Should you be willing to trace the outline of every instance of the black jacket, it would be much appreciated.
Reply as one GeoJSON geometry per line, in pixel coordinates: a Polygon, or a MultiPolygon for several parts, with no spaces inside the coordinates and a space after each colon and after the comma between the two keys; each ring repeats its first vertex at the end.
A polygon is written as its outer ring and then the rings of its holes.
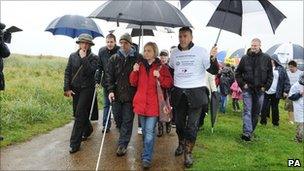
{"type": "Polygon", "coordinates": [[[240,62],[236,70],[235,75],[236,80],[239,86],[243,89],[244,85],[247,84],[250,89],[258,92],[262,90],[261,89],[263,86],[267,91],[269,89],[272,83],[273,77],[272,66],[270,56],[264,53],[260,50],[260,52],[256,54],[249,51],[247,54],[242,57],[240,62]]]}
{"type": "Polygon", "coordinates": [[[1,43],[0,41],[0,90],[4,90],[5,86],[4,76],[3,71],[3,58],[5,58],[9,56],[10,56],[10,53],[9,49],[6,44],[2,41],[1,43]]]}
{"type": "Polygon", "coordinates": [[[291,86],[290,83],[289,78],[286,71],[283,66],[279,65],[275,67],[275,70],[278,70],[279,76],[276,92],[276,98],[283,98],[283,93],[287,93],[288,94],[290,90],[291,86]]]}
{"type": "Polygon", "coordinates": [[[139,56],[141,56],[136,53],[135,49],[133,49],[133,53],[129,54],[126,58],[122,53],[121,50],[120,50],[109,59],[108,67],[106,73],[106,78],[105,86],[106,86],[109,93],[114,92],[115,96],[115,100],[117,100],[120,102],[132,102],[136,89],[130,85],[129,80],[129,76],[131,72],[133,69],[134,64],[139,61],[139,56]]]}
{"type": "Polygon", "coordinates": [[[94,88],[95,84],[94,77],[95,72],[97,68],[98,62],[98,56],[90,52],[89,50],[86,57],[82,58],[79,55],[79,50],[70,55],[67,66],[65,70],[64,81],[64,91],[71,90],[72,90],[73,87],[78,88],[94,88]],[[78,74],[76,76],[76,74],[78,70],[78,74]]]}
{"type": "Polygon", "coordinates": [[[108,49],[106,46],[101,48],[100,47],[98,55],[99,57],[98,72],[95,79],[97,83],[101,83],[101,84],[105,89],[105,71],[107,70],[108,62],[111,56],[115,54],[116,54],[119,49],[119,46],[115,46],[112,50],[108,50],[108,49]]]}

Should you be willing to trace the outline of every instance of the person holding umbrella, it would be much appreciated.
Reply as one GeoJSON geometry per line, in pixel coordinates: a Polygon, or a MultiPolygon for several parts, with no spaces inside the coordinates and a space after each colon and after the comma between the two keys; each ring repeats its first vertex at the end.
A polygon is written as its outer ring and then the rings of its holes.
{"type": "Polygon", "coordinates": [[[93,131],[93,128],[91,124],[89,119],[90,109],[94,92],[95,81],[94,78],[94,74],[97,68],[98,62],[98,56],[91,52],[91,46],[94,45],[92,36],[86,33],[79,35],[78,39],[75,43],[79,44],[79,49],[75,52],[70,55],[67,66],[65,70],[64,81],[64,96],[73,98],[73,107],[75,118],[75,120],[70,140],[70,153],[74,153],[79,151],[82,139],[85,139],[90,136],[93,131]]]}
{"type": "Polygon", "coordinates": [[[264,97],[264,92],[268,90],[272,83],[273,77],[272,66],[270,56],[262,52],[261,48],[261,42],[259,38],[254,38],[251,42],[251,48],[247,52],[247,54],[242,57],[240,62],[236,70],[235,75],[236,80],[238,84],[242,90],[243,94],[243,104],[244,108],[243,113],[243,133],[240,139],[247,141],[251,141],[254,131],[258,122],[258,117],[261,111],[262,106],[264,97]]]}
{"type": "Polygon", "coordinates": [[[204,48],[194,45],[192,41],[193,38],[192,31],[189,27],[182,27],[179,31],[179,43],[178,48],[173,49],[171,55],[169,65],[174,71],[174,87],[171,94],[172,98],[173,108],[175,108],[175,115],[176,131],[178,136],[179,144],[174,154],[178,156],[184,153],[184,165],[187,167],[191,167],[193,163],[192,150],[194,146],[196,139],[198,128],[197,124],[204,105],[208,104],[208,99],[205,80],[206,75],[205,74],[206,70],[212,74],[217,74],[218,70],[218,64],[216,58],[214,58],[217,52],[217,47],[212,48],[210,55],[204,48]]]}
{"type": "Polygon", "coordinates": [[[133,69],[134,64],[138,61],[139,57],[140,56],[136,53],[136,49],[132,46],[132,40],[131,36],[127,33],[126,33],[121,36],[119,41],[121,46],[117,53],[112,56],[109,60],[108,67],[106,73],[106,86],[109,93],[108,97],[113,106],[113,111],[114,117],[119,119],[121,122],[120,129],[120,133],[119,137],[117,150],[116,152],[117,156],[122,156],[126,154],[128,145],[132,134],[134,116],[132,103],[135,92],[136,89],[130,85],[129,80],[129,76],[133,69]]]}
{"type": "MultiPolygon", "coordinates": [[[[102,83],[101,84],[103,88],[104,100],[103,120],[103,127],[102,132],[106,132],[107,134],[110,130],[111,126],[111,121],[109,120],[107,128],[105,128],[106,123],[108,116],[107,116],[109,112],[110,102],[108,98],[108,94],[107,89],[105,85],[105,73],[107,69],[108,63],[108,61],[112,55],[116,54],[119,48],[120,47],[116,45],[116,38],[114,34],[111,33],[106,36],[106,46],[99,49],[99,54],[98,52],[99,60],[98,71],[95,78],[98,83],[102,83]]],[[[115,120],[117,128],[120,128],[120,122],[116,117],[115,120]]]]}

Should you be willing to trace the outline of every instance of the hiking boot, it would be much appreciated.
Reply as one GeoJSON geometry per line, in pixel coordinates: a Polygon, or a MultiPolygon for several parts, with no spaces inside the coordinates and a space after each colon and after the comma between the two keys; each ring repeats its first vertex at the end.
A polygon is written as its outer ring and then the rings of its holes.
{"type": "Polygon", "coordinates": [[[241,138],[242,140],[247,141],[251,141],[251,138],[245,135],[242,135],[241,138]]]}
{"type": "Polygon", "coordinates": [[[190,168],[193,164],[194,160],[192,155],[192,151],[195,143],[187,140],[185,144],[184,159],[184,164],[186,168],[190,168]]]}
{"type": "Polygon", "coordinates": [[[76,147],[71,147],[69,151],[70,155],[71,154],[78,152],[80,150],[80,146],[74,146],[76,147]]]}
{"type": "Polygon", "coordinates": [[[127,152],[127,148],[123,146],[119,146],[117,149],[116,153],[118,157],[119,156],[120,158],[120,156],[124,156],[126,153],[127,152]]]}
{"type": "Polygon", "coordinates": [[[158,122],[158,132],[157,136],[160,137],[163,135],[163,124],[160,122],[158,122]]]}
{"type": "Polygon", "coordinates": [[[176,150],[175,151],[175,156],[179,156],[183,154],[184,152],[184,141],[182,140],[178,142],[180,143],[179,144],[176,150]]]}

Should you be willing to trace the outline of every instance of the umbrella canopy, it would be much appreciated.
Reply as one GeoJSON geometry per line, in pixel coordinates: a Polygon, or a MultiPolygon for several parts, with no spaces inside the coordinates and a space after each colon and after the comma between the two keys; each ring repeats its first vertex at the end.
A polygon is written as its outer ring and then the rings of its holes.
{"type": "MultiPolygon", "coordinates": [[[[214,27],[235,33],[241,35],[242,35],[242,30],[243,8],[243,2],[245,1],[239,0],[222,0],[215,11],[208,23],[207,26],[211,26],[214,27]]],[[[283,19],[287,17],[281,12],[267,0],[257,0],[259,1],[254,1],[254,3],[260,3],[267,16],[271,26],[273,33],[275,33],[275,31],[279,25],[283,20],[283,19]]],[[[258,7],[257,4],[256,7],[258,7]]]]}
{"type": "Polygon", "coordinates": [[[164,0],[148,0],[150,1],[142,0],[135,0],[125,1],[111,0],[106,2],[95,10],[89,17],[103,19],[107,21],[111,21],[122,22],[140,25],[149,25],[171,27],[182,27],[186,26],[193,27],[190,23],[180,10],[164,0]]]}
{"type": "Polygon", "coordinates": [[[227,53],[226,51],[221,51],[217,53],[216,57],[218,61],[218,62],[223,63],[225,60],[227,53]]]}
{"type": "Polygon", "coordinates": [[[282,64],[286,64],[287,63],[291,60],[304,60],[304,56],[303,51],[304,53],[304,48],[301,46],[297,44],[289,43],[285,43],[281,44],[277,44],[273,46],[268,50],[265,52],[270,55],[277,54],[279,59],[282,64]]]}
{"type": "Polygon", "coordinates": [[[132,28],[131,36],[133,37],[140,36],[154,36],[153,30],[156,30],[156,26],[143,26],[132,24],[128,24],[126,28],[132,28]]]}
{"type": "Polygon", "coordinates": [[[234,58],[240,58],[245,55],[245,48],[241,48],[233,52],[230,56],[234,58]]]}
{"type": "Polygon", "coordinates": [[[77,15],[65,15],[57,18],[52,21],[45,30],[50,32],[54,35],[63,35],[68,36],[73,38],[78,37],[81,33],[86,33],[90,35],[94,38],[99,36],[103,37],[103,34],[101,30],[98,26],[92,19],[77,15]]]}

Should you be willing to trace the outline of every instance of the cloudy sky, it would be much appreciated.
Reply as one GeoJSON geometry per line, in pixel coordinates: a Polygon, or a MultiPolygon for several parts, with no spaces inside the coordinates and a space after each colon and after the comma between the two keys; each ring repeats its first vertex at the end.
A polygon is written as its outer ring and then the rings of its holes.
{"type": "MultiPolygon", "coordinates": [[[[75,43],[75,39],[63,36],[54,36],[50,33],[44,31],[50,22],[56,18],[68,14],[74,14],[86,16],[90,15],[97,7],[104,3],[104,1],[11,1],[5,1],[1,0],[1,22],[5,23],[8,27],[14,25],[23,29],[24,31],[13,35],[12,43],[9,46],[12,52],[16,53],[32,55],[50,55],[66,57],[77,48],[75,43]]],[[[284,1],[271,1],[276,7],[284,13],[287,17],[278,28],[275,35],[273,35],[269,24],[266,19],[265,13],[261,12],[245,14],[243,20],[243,36],[223,31],[218,44],[220,50],[226,50],[231,53],[238,48],[248,48],[250,44],[250,40],[255,37],[259,37],[262,41],[262,49],[265,51],[273,45],[279,43],[286,43],[291,42],[303,46],[303,1],[284,1]]],[[[194,1],[187,5],[182,11],[194,27],[194,43],[209,49],[213,45],[217,35],[218,29],[210,27],[205,27],[212,15],[216,7],[208,1],[194,1]]],[[[168,49],[173,45],[178,44],[177,33],[168,34],[158,31],[155,37],[145,37],[143,42],[154,41],[158,44],[160,49],[168,49]]],[[[126,24],[120,24],[119,28],[116,27],[116,23],[103,21],[104,20],[94,19],[106,36],[109,30],[116,29],[115,35],[119,37],[122,33],[131,31],[125,29],[126,24]]],[[[93,49],[93,52],[97,53],[99,48],[105,45],[105,38],[96,38],[94,41],[96,45],[93,49]]],[[[179,8],[179,1],[168,1],[172,4],[179,8]]],[[[132,41],[137,42],[139,38],[135,37],[132,41]]],[[[178,28],[175,29],[176,33],[178,28]]]]}

